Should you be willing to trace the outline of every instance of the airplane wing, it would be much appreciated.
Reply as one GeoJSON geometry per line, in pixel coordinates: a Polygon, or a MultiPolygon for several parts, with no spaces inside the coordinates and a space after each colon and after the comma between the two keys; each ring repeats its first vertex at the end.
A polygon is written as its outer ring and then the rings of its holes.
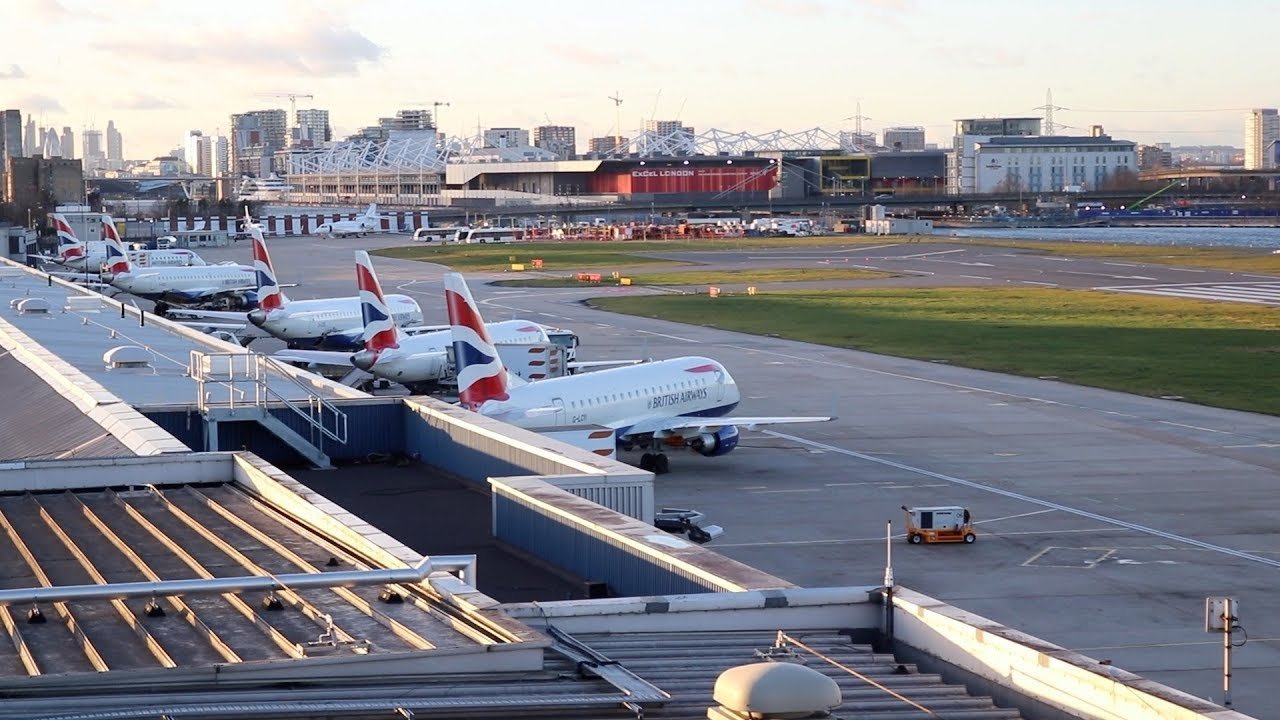
{"type": "MultiPolygon", "coordinates": [[[[713,432],[723,427],[732,426],[753,430],[765,425],[825,422],[835,419],[831,416],[799,416],[791,417],[755,416],[693,417],[685,416],[671,417],[654,417],[636,422],[627,427],[623,437],[695,429],[699,431],[713,432]]],[[[625,427],[626,423],[619,423],[618,427],[625,427]]]]}
{"type": "Polygon", "coordinates": [[[205,310],[185,308],[180,309],[174,308],[167,313],[171,318],[179,320],[201,320],[205,319],[223,322],[237,322],[242,326],[246,324],[246,312],[205,310]]]}
{"type": "Polygon", "coordinates": [[[335,366],[350,366],[352,353],[348,352],[312,350],[295,350],[287,349],[274,352],[271,357],[283,361],[335,366]]]}

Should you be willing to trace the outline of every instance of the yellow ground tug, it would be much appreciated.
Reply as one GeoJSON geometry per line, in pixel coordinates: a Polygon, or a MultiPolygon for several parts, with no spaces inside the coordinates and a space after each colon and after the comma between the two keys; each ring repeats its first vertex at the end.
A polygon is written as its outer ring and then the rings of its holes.
{"type": "Polygon", "coordinates": [[[914,507],[901,506],[907,515],[906,528],[907,541],[912,544],[931,543],[973,543],[977,539],[969,509],[957,506],[914,507]]]}

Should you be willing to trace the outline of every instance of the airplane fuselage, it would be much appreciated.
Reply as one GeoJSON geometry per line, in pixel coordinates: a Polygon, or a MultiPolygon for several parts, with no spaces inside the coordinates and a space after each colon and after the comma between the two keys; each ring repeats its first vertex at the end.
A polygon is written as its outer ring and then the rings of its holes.
{"type": "Polygon", "coordinates": [[[613,428],[621,434],[636,423],[656,417],[717,417],[730,413],[740,401],[740,393],[735,381],[721,364],[708,358],[686,357],[555,378],[508,389],[508,401],[488,400],[481,406],[479,412],[522,427],[554,427],[591,424],[613,428]],[[535,408],[542,410],[536,413],[525,412],[535,408]]]}
{"type": "MultiPolygon", "coordinates": [[[[205,266],[204,260],[191,250],[183,249],[172,250],[127,250],[131,262],[142,267],[182,267],[205,266]]],[[[94,241],[86,244],[85,254],[77,257],[53,260],[58,264],[75,271],[97,273],[107,259],[106,243],[94,241]]]]}
{"type": "Polygon", "coordinates": [[[220,296],[241,295],[256,288],[256,278],[252,267],[215,265],[202,267],[134,268],[125,273],[106,273],[102,279],[117,289],[143,298],[174,303],[198,302],[220,296]]]}
{"type": "MultiPolygon", "coordinates": [[[[266,315],[258,326],[275,337],[287,341],[292,347],[334,350],[358,350],[361,346],[363,327],[360,299],[356,297],[306,300],[290,300],[284,306],[266,315]]],[[[396,325],[403,327],[418,325],[423,322],[422,310],[415,300],[405,295],[393,294],[385,297],[396,325]]]]}
{"type": "MultiPolygon", "coordinates": [[[[375,354],[364,351],[354,354],[352,363],[377,377],[403,384],[433,383],[443,379],[448,371],[448,348],[452,345],[453,337],[451,330],[441,330],[402,338],[399,348],[391,348],[375,354]]],[[[550,342],[545,330],[535,322],[522,320],[511,320],[485,324],[494,343],[505,345],[528,345],[550,342]]]]}

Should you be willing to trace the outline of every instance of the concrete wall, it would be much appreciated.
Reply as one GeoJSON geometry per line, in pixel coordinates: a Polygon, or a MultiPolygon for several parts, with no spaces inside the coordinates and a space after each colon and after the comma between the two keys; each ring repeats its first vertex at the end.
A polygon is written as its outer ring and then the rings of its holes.
{"type": "Polygon", "coordinates": [[[756,591],[711,593],[568,601],[506,604],[502,607],[507,615],[536,626],[550,625],[569,633],[628,632],[742,631],[778,628],[793,631],[836,628],[862,629],[878,627],[882,613],[882,604],[871,596],[879,588],[861,587],[837,587],[833,588],[788,588],[756,591]]]}
{"type": "Polygon", "coordinates": [[[539,477],[490,479],[494,497],[493,536],[588,581],[606,582],[612,595],[627,596],[749,590],[793,587],[791,583],[722,556],[706,548],[553,486],[539,477]]]}
{"type": "Polygon", "coordinates": [[[154,457],[124,458],[101,458],[66,460],[36,460],[0,463],[0,492],[13,492],[112,487],[139,487],[147,485],[175,485],[193,483],[226,482],[232,478],[231,454],[188,454],[154,457]]]}
{"type": "Polygon", "coordinates": [[[1016,702],[1019,696],[1059,713],[1059,717],[1092,720],[1250,720],[1248,716],[1233,711],[1080,655],[904,588],[894,590],[894,643],[941,661],[998,688],[1012,691],[1005,699],[1016,702]]]}

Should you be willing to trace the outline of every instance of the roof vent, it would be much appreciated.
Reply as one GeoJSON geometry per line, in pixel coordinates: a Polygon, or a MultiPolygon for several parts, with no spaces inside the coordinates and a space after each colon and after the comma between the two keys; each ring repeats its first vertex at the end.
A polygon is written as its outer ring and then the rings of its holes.
{"type": "Polygon", "coordinates": [[[19,314],[46,314],[50,311],[51,307],[50,303],[45,299],[37,297],[29,297],[19,301],[16,306],[19,314]]]}
{"type": "Polygon", "coordinates": [[[151,353],[144,348],[136,345],[124,345],[115,347],[104,353],[103,360],[109,369],[147,367],[151,360],[151,353]]]}
{"type": "Polygon", "coordinates": [[[787,662],[762,662],[730,668],[719,675],[714,686],[713,699],[721,707],[708,709],[708,718],[768,720],[780,720],[792,718],[824,717],[842,703],[842,694],[836,682],[818,671],[799,664],[787,662]]]}

